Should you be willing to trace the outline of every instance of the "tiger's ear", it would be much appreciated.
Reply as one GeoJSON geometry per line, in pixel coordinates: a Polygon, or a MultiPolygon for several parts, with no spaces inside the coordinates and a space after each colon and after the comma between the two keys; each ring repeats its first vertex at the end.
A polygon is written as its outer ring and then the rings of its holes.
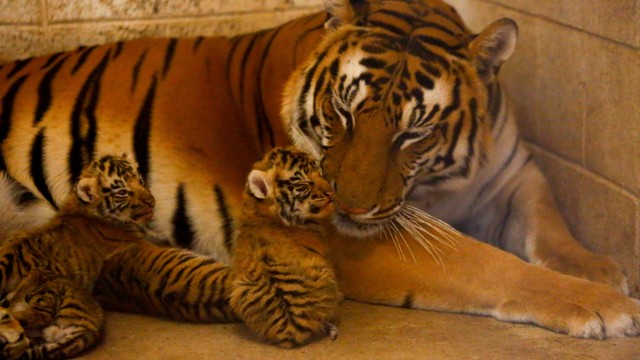
{"type": "Polygon", "coordinates": [[[84,177],[79,180],[76,186],[76,192],[81,201],[88,203],[93,203],[99,199],[98,192],[98,183],[96,177],[84,177]]]}
{"type": "Polygon", "coordinates": [[[369,5],[367,0],[323,0],[326,11],[329,15],[328,19],[325,23],[325,29],[329,30],[333,30],[343,25],[355,22],[358,17],[362,16],[368,12],[368,7],[369,5]]]}
{"type": "Polygon", "coordinates": [[[250,193],[255,197],[259,199],[264,199],[272,195],[272,182],[270,177],[268,173],[260,170],[252,170],[248,177],[248,188],[250,193]]]}
{"type": "Polygon", "coordinates": [[[486,84],[492,82],[498,72],[500,67],[505,61],[509,59],[514,52],[517,40],[518,30],[517,24],[512,19],[504,18],[494,22],[487,27],[469,43],[469,49],[479,75],[482,81],[486,84]]]}

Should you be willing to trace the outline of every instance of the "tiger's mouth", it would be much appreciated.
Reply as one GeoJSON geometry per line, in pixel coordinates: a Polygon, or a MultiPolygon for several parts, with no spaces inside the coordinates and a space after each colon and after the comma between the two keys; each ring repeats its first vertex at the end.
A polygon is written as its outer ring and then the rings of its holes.
{"type": "Polygon", "coordinates": [[[362,238],[381,233],[386,228],[393,224],[394,220],[401,213],[405,205],[404,201],[396,203],[388,207],[383,208],[376,206],[367,212],[360,212],[348,211],[353,210],[340,205],[340,201],[336,201],[337,205],[333,222],[338,232],[355,237],[362,238]]]}
{"type": "Polygon", "coordinates": [[[333,223],[338,231],[338,232],[355,237],[367,237],[378,233],[395,217],[392,215],[384,218],[370,219],[364,219],[364,218],[356,220],[347,214],[337,211],[336,211],[333,219],[333,223]]]}
{"type": "Polygon", "coordinates": [[[134,212],[131,216],[132,220],[142,223],[147,223],[153,216],[154,212],[152,208],[146,208],[134,212]]]}

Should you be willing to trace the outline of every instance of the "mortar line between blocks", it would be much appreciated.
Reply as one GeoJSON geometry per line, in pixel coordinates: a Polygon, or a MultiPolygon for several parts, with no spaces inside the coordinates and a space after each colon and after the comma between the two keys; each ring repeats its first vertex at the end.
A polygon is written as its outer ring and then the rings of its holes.
{"type": "Polygon", "coordinates": [[[284,14],[288,13],[293,14],[298,13],[303,14],[307,14],[321,9],[321,7],[315,6],[298,7],[277,9],[261,10],[237,11],[222,12],[222,13],[209,12],[204,14],[174,14],[147,16],[108,18],[94,18],[82,19],[60,20],[53,21],[49,24],[52,26],[76,24],[102,24],[135,23],[142,22],[146,23],[153,22],[164,22],[186,20],[192,19],[195,20],[204,20],[214,18],[225,19],[223,18],[236,19],[240,16],[253,15],[265,15],[284,14]]]}
{"type": "Polygon", "coordinates": [[[617,192],[626,197],[630,198],[635,203],[640,200],[637,196],[627,189],[620,185],[573,162],[557,154],[529,141],[526,141],[527,146],[542,154],[562,163],[577,172],[603,185],[608,187],[612,190],[617,192]]]}
{"type": "MultiPolygon", "coordinates": [[[[171,25],[183,23],[190,20],[195,22],[218,21],[237,21],[239,14],[234,15],[228,14],[222,14],[218,15],[194,16],[171,17],[153,18],[110,19],[97,19],[77,20],[65,22],[51,22],[47,24],[47,28],[65,28],[77,26],[97,25],[98,26],[105,25],[112,26],[125,25],[123,26],[151,24],[152,25],[171,25]]],[[[6,23],[0,25],[0,30],[8,29],[15,30],[35,30],[44,28],[40,24],[28,23],[6,23]]],[[[293,10],[282,11],[277,14],[283,15],[292,16],[292,19],[297,16],[303,16],[311,13],[308,8],[301,10],[297,9],[293,10]]],[[[261,16],[267,16],[273,14],[268,12],[254,12],[252,13],[245,13],[242,15],[261,16]]]]}
{"type": "MultiPolygon", "coordinates": [[[[583,77],[580,84],[581,88],[581,92],[583,99],[583,104],[580,115],[581,117],[581,132],[582,130],[581,138],[582,142],[581,161],[581,166],[585,169],[587,169],[587,115],[588,111],[587,111],[589,96],[587,90],[586,80],[583,77]]],[[[582,56],[584,57],[580,57],[579,63],[581,72],[588,73],[584,71],[587,69],[587,57],[582,56]]],[[[586,46],[585,39],[583,36],[580,36],[580,48],[583,52],[586,46]]]]}
{"type": "Polygon", "coordinates": [[[45,28],[48,26],[48,0],[41,0],[41,18],[42,16],[41,23],[42,27],[45,28]]]}

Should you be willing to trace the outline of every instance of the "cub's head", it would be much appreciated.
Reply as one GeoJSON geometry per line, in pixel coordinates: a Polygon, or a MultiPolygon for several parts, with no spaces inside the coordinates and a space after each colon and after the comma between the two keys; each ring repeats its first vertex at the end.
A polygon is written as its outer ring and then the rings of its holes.
{"type": "Polygon", "coordinates": [[[333,214],[334,208],[332,200],[333,190],[331,186],[321,175],[318,162],[306,153],[296,151],[291,148],[276,148],[271,151],[259,162],[255,164],[248,177],[246,191],[247,195],[262,204],[264,209],[271,215],[279,217],[286,225],[295,225],[327,218],[333,214]]]}
{"type": "Polygon", "coordinates": [[[493,114],[488,104],[500,103],[489,96],[497,87],[495,77],[501,64],[510,57],[515,47],[517,28],[513,21],[506,19],[495,22],[479,34],[471,34],[453,8],[439,0],[410,1],[338,0],[324,0],[330,18],[325,24],[327,34],[314,53],[294,73],[285,87],[283,117],[290,136],[297,147],[312,154],[320,161],[324,174],[334,187],[338,230],[360,236],[373,233],[400,213],[410,192],[418,187],[432,201],[450,192],[460,191],[471,184],[478,170],[491,152],[493,114]]]}
{"type": "Polygon", "coordinates": [[[107,155],[91,162],[89,166],[83,171],[75,187],[77,199],[84,212],[92,216],[118,223],[132,222],[142,226],[152,218],[155,202],[154,197],[145,186],[136,164],[125,154],[121,156],[107,155]]]}

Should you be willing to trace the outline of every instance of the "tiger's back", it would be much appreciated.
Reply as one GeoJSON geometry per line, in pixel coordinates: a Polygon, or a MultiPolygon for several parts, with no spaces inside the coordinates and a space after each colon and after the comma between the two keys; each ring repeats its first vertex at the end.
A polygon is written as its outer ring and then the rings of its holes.
{"type": "Polygon", "coordinates": [[[302,61],[322,29],[322,17],[316,16],[291,22],[283,32],[278,29],[231,38],[144,39],[79,49],[75,51],[19,61],[0,67],[0,204],[11,210],[0,216],[0,235],[17,228],[34,227],[52,217],[80,170],[92,159],[105,153],[126,152],[133,154],[157,199],[158,207],[153,226],[161,238],[181,247],[188,248],[226,260],[245,175],[267,147],[288,141],[279,120],[280,92],[296,61],[302,61]],[[295,33],[311,30],[305,40],[293,49],[288,46],[295,41],[295,33]],[[231,160],[219,154],[234,154],[231,160]],[[275,96],[262,96],[262,91],[275,96]]]}

